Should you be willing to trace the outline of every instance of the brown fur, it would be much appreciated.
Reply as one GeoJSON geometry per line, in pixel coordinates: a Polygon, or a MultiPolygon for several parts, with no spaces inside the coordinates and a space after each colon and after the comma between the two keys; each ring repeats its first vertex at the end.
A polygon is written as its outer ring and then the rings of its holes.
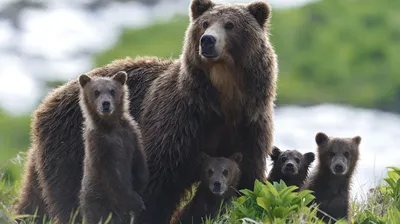
{"type": "MultiPolygon", "coordinates": [[[[28,160],[35,159],[36,163],[27,163],[27,170],[36,170],[38,177],[38,188],[29,181],[23,182],[21,191],[27,194],[20,194],[19,205],[28,206],[25,210],[17,210],[16,214],[30,213],[38,206],[44,206],[43,201],[47,203],[49,216],[60,223],[69,223],[71,212],[78,208],[78,194],[80,189],[83,170],[84,147],[81,127],[83,119],[79,104],[79,85],[77,79],[67,83],[51,92],[33,114],[31,142],[34,149],[28,156],[28,160]],[[31,198],[37,197],[39,191],[42,191],[42,199],[33,201],[31,198]],[[29,192],[23,189],[33,188],[29,192]]],[[[129,58],[114,61],[106,66],[94,69],[87,74],[91,77],[110,77],[122,69],[128,73],[127,85],[129,89],[130,113],[134,118],[138,118],[142,110],[141,106],[134,106],[141,104],[149,86],[156,77],[170,66],[173,62],[169,60],[161,60],[157,58],[145,57],[140,57],[134,60],[129,58]]],[[[25,172],[25,176],[29,178],[30,174],[25,172]]]]}
{"type": "Polygon", "coordinates": [[[300,188],[302,186],[308,175],[310,166],[315,159],[315,154],[312,152],[302,154],[296,150],[290,150],[282,151],[278,148],[274,147],[272,152],[271,159],[273,162],[273,167],[270,172],[267,179],[271,182],[280,182],[280,180],[283,180],[287,186],[296,186],[300,188]],[[288,165],[291,164],[292,168],[288,165]]]}
{"type": "Polygon", "coordinates": [[[84,118],[84,131],[83,136],[85,144],[84,171],[80,196],[80,203],[83,216],[88,224],[97,224],[100,220],[104,222],[111,213],[112,217],[110,223],[128,223],[132,217],[130,213],[134,212],[137,216],[144,207],[144,203],[136,191],[142,191],[147,184],[149,174],[144,153],[142,148],[141,135],[138,125],[129,114],[129,102],[127,98],[128,91],[125,82],[128,74],[121,71],[111,78],[97,77],[93,78],[83,75],[78,79],[81,86],[81,96],[80,103],[84,118]],[[107,115],[103,113],[108,107],[111,112],[107,115]],[[108,102],[109,107],[104,106],[108,102]]]}
{"type": "MultiPolygon", "coordinates": [[[[346,219],[351,217],[350,200],[349,202],[351,180],[359,158],[359,145],[361,141],[361,137],[357,136],[350,138],[341,138],[329,137],[323,133],[318,133],[316,136],[316,142],[318,146],[318,153],[319,163],[302,188],[314,191],[315,201],[319,205],[319,209],[336,219],[346,218],[346,219]],[[344,169],[344,174],[335,174],[335,165],[341,165],[344,169]]],[[[322,218],[324,214],[318,213],[318,217],[322,218]]],[[[326,223],[330,218],[325,218],[326,223]]]]}
{"type": "Polygon", "coordinates": [[[38,178],[38,174],[35,164],[36,160],[34,155],[36,152],[34,148],[30,148],[28,151],[28,159],[25,165],[25,174],[22,181],[22,187],[19,193],[19,201],[14,207],[14,213],[21,214],[36,214],[36,217],[21,218],[15,219],[19,223],[30,223],[28,222],[43,223],[45,216],[49,217],[46,213],[46,207],[45,203],[42,198],[42,193],[38,178]]]}
{"type": "Polygon", "coordinates": [[[191,224],[202,223],[207,217],[211,218],[215,218],[219,211],[223,214],[225,207],[231,200],[231,198],[236,196],[238,191],[237,187],[240,177],[240,171],[239,166],[242,159],[242,153],[235,153],[228,158],[222,157],[210,157],[206,154],[202,152],[203,160],[200,184],[198,188],[200,193],[195,196],[181,211],[177,211],[170,223],[193,223],[191,224]],[[221,193],[215,193],[215,182],[221,183],[221,193]]]}
{"type": "MultiPolygon", "coordinates": [[[[149,183],[143,195],[146,207],[139,219],[144,223],[152,223],[163,224],[168,223],[184,192],[200,179],[200,165],[198,161],[202,149],[211,156],[227,156],[239,151],[243,153],[243,160],[240,168],[243,174],[239,182],[238,188],[252,188],[256,179],[265,180],[266,158],[272,149],[273,127],[273,113],[276,90],[277,68],[277,59],[268,37],[268,26],[270,15],[270,7],[265,3],[256,3],[245,5],[232,5],[216,4],[206,0],[193,0],[191,7],[191,21],[187,30],[183,52],[179,60],[173,61],[163,61],[153,58],[132,60],[128,59],[116,61],[107,66],[89,72],[89,76],[110,76],[122,69],[128,73],[129,98],[131,107],[130,112],[141,127],[144,147],[147,154],[150,177],[149,183]],[[234,26],[232,32],[226,31],[226,43],[217,60],[205,60],[199,53],[199,40],[205,31],[202,24],[206,19],[211,25],[218,23],[222,26],[230,21],[234,26]],[[221,80],[233,79],[228,81],[217,81],[210,76],[218,76],[214,66],[221,63],[228,68],[230,75],[221,75],[221,80]],[[235,83],[235,88],[226,88],[217,83],[235,83]],[[230,101],[228,89],[239,92],[230,101]]],[[[77,207],[77,197],[82,176],[83,146],[82,133],[79,125],[83,120],[78,104],[79,89],[78,82],[74,80],[52,92],[43,102],[35,112],[32,127],[32,145],[38,149],[36,155],[40,186],[42,187],[44,199],[49,206],[49,213],[61,223],[68,222],[70,211],[77,207]]]]}

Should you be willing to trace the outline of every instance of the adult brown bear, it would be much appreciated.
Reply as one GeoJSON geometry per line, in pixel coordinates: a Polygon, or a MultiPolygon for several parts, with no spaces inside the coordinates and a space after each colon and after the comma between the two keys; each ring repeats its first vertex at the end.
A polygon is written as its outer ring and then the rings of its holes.
{"type": "MultiPolygon", "coordinates": [[[[239,188],[252,188],[255,179],[265,180],[266,158],[272,147],[273,125],[273,110],[276,91],[277,67],[277,59],[268,37],[268,26],[271,13],[268,5],[263,2],[255,2],[248,4],[217,4],[209,0],[193,0],[190,7],[190,20],[181,57],[175,61],[152,58],[127,59],[116,61],[104,67],[95,69],[87,74],[91,76],[111,76],[122,69],[128,73],[129,98],[131,107],[130,112],[141,128],[144,147],[147,155],[150,179],[143,196],[146,208],[140,217],[141,222],[159,224],[168,223],[172,214],[184,193],[196,181],[200,179],[200,150],[204,151],[211,156],[227,156],[239,151],[244,155],[241,164],[242,177],[239,182],[239,188]]],[[[37,182],[42,190],[42,195],[48,207],[47,212],[61,223],[67,223],[72,210],[78,207],[78,195],[82,173],[82,165],[84,149],[81,130],[82,114],[79,108],[79,83],[74,80],[55,90],[47,97],[35,112],[32,127],[32,155],[36,157],[37,182]]],[[[24,204],[31,206],[26,197],[21,199],[22,209],[24,204]]],[[[25,192],[39,192],[30,190],[24,188],[25,192]]],[[[34,187],[33,183],[25,183],[34,187]]]]}

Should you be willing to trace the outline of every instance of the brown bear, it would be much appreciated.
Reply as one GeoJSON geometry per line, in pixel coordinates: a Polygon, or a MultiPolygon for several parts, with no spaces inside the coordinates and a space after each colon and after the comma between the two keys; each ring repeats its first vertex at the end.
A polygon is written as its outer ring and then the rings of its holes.
{"type": "MultiPolygon", "coordinates": [[[[179,59],[173,61],[154,58],[144,58],[120,60],[87,73],[89,77],[100,76],[111,76],[121,70],[128,72],[127,84],[129,89],[130,113],[140,126],[150,174],[149,184],[142,195],[146,206],[139,218],[143,223],[151,223],[164,224],[168,223],[181,198],[194,182],[199,181],[201,166],[198,159],[202,150],[212,156],[227,156],[240,151],[244,156],[240,167],[242,174],[237,188],[252,188],[256,179],[265,181],[266,159],[272,148],[273,132],[273,114],[277,76],[277,58],[270,42],[268,26],[271,14],[270,6],[264,2],[255,2],[247,4],[218,4],[208,0],[192,0],[190,8],[190,23],[187,30],[182,54],[179,59]]],[[[36,148],[36,164],[43,198],[47,205],[49,215],[61,223],[67,223],[72,210],[78,207],[78,194],[82,177],[84,150],[81,126],[83,119],[79,106],[79,85],[77,80],[73,80],[55,90],[47,96],[33,115],[32,130],[32,146],[36,148]]]]}
{"type": "MultiPolygon", "coordinates": [[[[313,171],[313,172],[307,180],[302,189],[308,189],[313,191],[315,196],[315,202],[319,205],[319,209],[335,219],[349,218],[351,217],[349,200],[351,179],[359,158],[359,147],[361,140],[360,136],[349,138],[328,137],[325,133],[320,132],[316,135],[315,140],[318,146],[318,164],[313,171]]],[[[328,217],[324,218],[324,214],[319,212],[316,215],[327,222],[331,219],[328,217]]]]}
{"type": "Polygon", "coordinates": [[[85,148],[85,152],[82,185],[80,196],[80,205],[83,217],[88,224],[95,224],[105,221],[111,213],[112,215],[110,223],[128,223],[132,218],[130,213],[138,214],[145,207],[141,197],[135,190],[142,191],[147,184],[149,178],[149,174],[143,149],[140,130],[137,123],[132,118],[129,112],[128,90],[125,84],[127,77],[126,72],[121,71],[111,78],[101,77],[91,78],[84,74],[79,77],[79,83],[81,87],[80,104],[84,119],[84,129],[83,136],[85,148]]]}
{"type": "Polygon", "coordinates": [[[271,158],[273,166],[268,176],[267,180],[272,183],[273,182],[280,182],[280,180],[283,180],[287,186],[296,186],[299,188],[302,186],[308,175],[310,166],[315,159],[315,154],[312,152],[302,154],[296,150],[287,150],[282,152],[278,147],[274,146],[272,151],[271,158]]]}
{"type": "Polygon", "coordinates": [[[230,201],[232,197],[236,196],[238,191],[237,186],[241,175],[239,165],[242,159],[242,153],[235,153],[228,158],[222,157],[211,157],[204,153],[202,153],[203,161],[200,184],[198,188],[200,193],[195,195],[195,197],[180,211],[173,218],[175,221],[171,223],[184,223],[201,224],[207,217],[214,218],[219,212],[223,213],[225,207],[230,201]]]}

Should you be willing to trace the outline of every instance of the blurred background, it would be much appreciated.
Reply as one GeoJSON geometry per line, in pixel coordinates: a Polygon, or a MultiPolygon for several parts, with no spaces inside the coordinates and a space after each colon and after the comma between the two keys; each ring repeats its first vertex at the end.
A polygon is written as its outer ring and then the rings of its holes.
{"type": "MultiPolygon", "coordinates": [[[[400,0],[268,0],[274,9],[270,29],[272,42],[279,57],[280,68],[277,107],[275,113],[275,144],[282,149],[296,149],[302,152],[316,151],[315,133],[322,131],[332,136],[345,137],[362,136],[361,156],[353,187],[353,196],[362,197],[370,187],[376,185],[381,178],[387,165],[400,166],[399,142],[400,132],[400,61],[398,55],[400,51],[400,0]]],[[[191,0],[17,0],[0,0],[0,169],[6,170],[0,177],[11,184],[20,179],[22,158],[29,145],[30,124],[31,114],[44,97],[54,88],[97,66],[102,66],[117,58],[151,55],[176,58],[180,54],[185,30],[188,24],[188,7],[191,0]]],[[[214,2],[251,2],[247,0],[225,1],[214,2]]]]}

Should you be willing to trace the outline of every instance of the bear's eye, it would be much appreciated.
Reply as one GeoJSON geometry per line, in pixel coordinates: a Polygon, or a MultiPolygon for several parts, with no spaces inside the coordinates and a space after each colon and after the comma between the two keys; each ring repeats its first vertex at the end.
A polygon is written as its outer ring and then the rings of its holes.
{"type": "Polygon", "coordinates": [[[115,91],[116,90],[112,89],[111,88],[110,93],[112,96],[115,96],[115,91]]]}
{"type": "Polygon", "coordinates": [[[234,26],[232,22],[227,22],[225,25],[225,29],[229,29],[227,30],[233,29],[234,26]]]}
{"type": "Polygon", "coordinates": [[[210,168],[210,170],[208,170],[208,174],[210,177],[213,173],[213,172],[210,168]]]}
{"type": "Polygon", "coordinates": [[[334,157],[335,155],[336,154],[332,151],[330,151],[329,154],[330,157],[334,157]]]}
{"type": "Polygon", "coordinates": [[[224,170],[223,173],[224,176],[227,176],[228,174],[228,170],[224,170]]]}
{"type": "Polygon", "coordinates": [[[345,157],[348,158],[350,154],[347,150],[344,154],[345,157]]]}
{"type": "Polygon", "coordinates": [[[282,163],[286,161],[286,157],[282,157],[281,160],[282,163]]]}
{"type": "Polygon", "coordinates": [[[203,29],[207,29],[209,26],[209,24],[206,20],[204,23],[203,21],[202,27],[203,25],[203,29]]]}
{"type": "Polygon", "coordinates": [[[299,164],[300,163],[300,159],[299,158],[295,158],[296,163],[299,164]]]}
{"type": "Polygon", "coordinates": [[[94,91],[95,97],[98,97],[100,94],[101,93],[97,90],[94,91]]]}

